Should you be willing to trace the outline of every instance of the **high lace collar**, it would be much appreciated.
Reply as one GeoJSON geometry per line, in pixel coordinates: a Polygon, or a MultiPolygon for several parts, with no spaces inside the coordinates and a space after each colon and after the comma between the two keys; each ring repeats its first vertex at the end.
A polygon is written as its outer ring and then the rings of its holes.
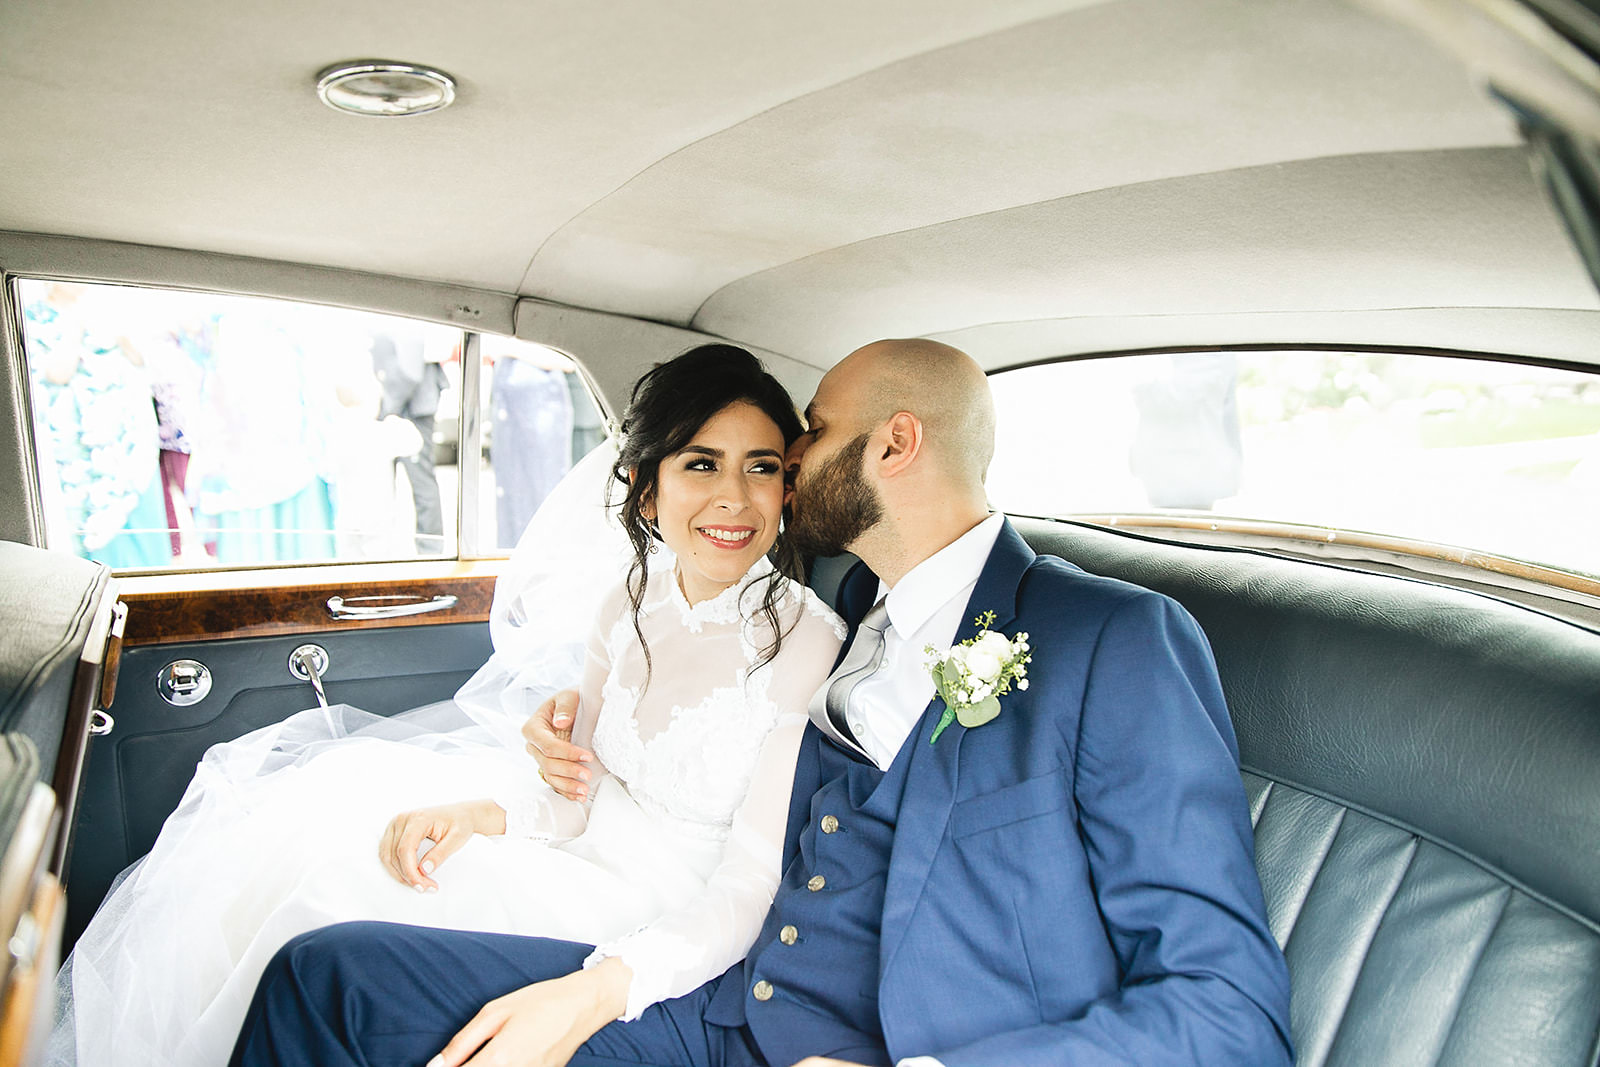
{"type": "Polygon", "coordinates": [[[651,607],[669,602],[676,606],[682,621],[692,632],[697,632],[705,624],[735,624],[745,615],[740,610],[743,593],[754,583],[766,578],[774,569],[771,561],[764,556],[757,560],[741,578],[717,595],[691,606],[681,590],[675,566],[662,568],[652,575],[652,579],[660,582],[667,590],[651,607]]]}

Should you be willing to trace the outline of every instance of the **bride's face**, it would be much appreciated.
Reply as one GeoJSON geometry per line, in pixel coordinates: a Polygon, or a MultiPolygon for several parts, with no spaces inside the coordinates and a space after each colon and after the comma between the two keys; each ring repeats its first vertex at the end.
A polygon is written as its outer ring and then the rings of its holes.
{"type": "Polygon", "coordinates": [[[700,427],[686,448],[661,460],[653,501],[645,508],[646,517],[656,517],[662,538],[677,556],[680,587],[691,605],[715,596],[739,580],[771,547],[778,533],[784,491],[783,476],[784,439],[775,422],[752,404],[738,401],[719,412],[700,427]]]}

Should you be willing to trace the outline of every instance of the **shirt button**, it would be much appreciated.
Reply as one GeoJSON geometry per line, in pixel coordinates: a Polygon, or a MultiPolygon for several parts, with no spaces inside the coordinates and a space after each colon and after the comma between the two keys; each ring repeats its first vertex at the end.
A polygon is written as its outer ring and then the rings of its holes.
{"type": "Polygon", "coordinates": [[[761,980],[756,982],[753,988],[752,993],[755,999],[762,1002],[770,1000],[775,990],[769,981],[761,980]]]}
{"type": "Polygon", "coordinates": [[[830,814],[822,817],[820,821],[820,828],[824,834],[831,834],[837,831],[839,827],[839,821],[836,816],[830,814]]]}
{"type": "Polygon", "coordinates": [[[792,946],[798,941],[798,933],[797,928],[793,925],[786,925],[780,930],[779,939],[784,945],[792,946]]]}
{"type": "Polygon", "coordinates": [[[819,891],[825,887],[826,883],[826,879],[821,875],[815,875],[807,882],[807,887],[810,891],[815,892],[819,891]]]}

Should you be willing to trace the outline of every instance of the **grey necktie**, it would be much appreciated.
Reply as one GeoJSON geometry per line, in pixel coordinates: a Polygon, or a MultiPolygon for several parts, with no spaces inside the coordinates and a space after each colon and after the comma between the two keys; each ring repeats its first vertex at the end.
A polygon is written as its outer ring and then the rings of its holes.
{"type": "Polygon", "coordinates": [[[859,683],[877,671],[884,661],[885,634],[889,621],[885,599],[880,599],[863,617],[845,657],[814,697],[809,708],[810,717],[823,733],[848,750],[867,756],[848,725],[846,712],[851,694],[859,683]]]}

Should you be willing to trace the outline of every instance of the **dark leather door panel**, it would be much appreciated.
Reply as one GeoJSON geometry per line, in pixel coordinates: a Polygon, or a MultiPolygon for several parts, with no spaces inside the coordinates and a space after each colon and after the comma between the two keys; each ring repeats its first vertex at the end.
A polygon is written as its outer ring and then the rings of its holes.
{"type": "Polygon", "coordinates": [[[113,732],[92,742],[76,824],[69,882],[68,943],[85,925],[119,871],[149,850],[166,816],[177,806],[205,749],[317,704],[313,688],[289,674],[290,653],[310,641],[326,649],[331,664],[323,679],[329,702],[345,702],[385,716],[450,697],[491,653],[487,623],[477,622],[357,630],[147,646],[128,650],[123,654],[119,686],[110,711],[116,722],[113,732]],[[187,658],[206,665],[213,685],[205,699],[188,707],[174,707],[157,692],[157,677],[167,664],[187,658]]]}

